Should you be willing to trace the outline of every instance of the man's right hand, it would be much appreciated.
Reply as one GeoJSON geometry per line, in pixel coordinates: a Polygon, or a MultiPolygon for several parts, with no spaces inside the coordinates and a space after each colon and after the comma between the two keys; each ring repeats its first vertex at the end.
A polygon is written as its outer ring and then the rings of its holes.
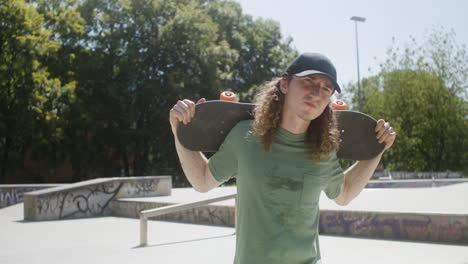
{"type": "MultiPolygon", "coordinates": [[[[188,180],[197,192],[206,192],[221,184],[221,182],[218,182],[211,173],[208,167],[208,161],[202,152],[188,150],[181,145],[177,138],[177,127],[180,121],[186,124],[192,121],[195,113],[196,104],[188,99],[183,99],[185,100],[178,101],[169,112],[171,128],[175,138],[175,144],[178,156],[183,170],[188,180]]],[[[197,103],[201,103],[207,101],[203,98],[197,101],[197,103]]]]}
{"type": "MultiPolygon", "coordinates": [[[[175,136],[176,132],[177,126],[179,122],[183,122],[184,124],[188,124],[193,118],[195,114],[195,105],[196,105],[193,101],[187,99],[181,100],[179,100],[173,107],[169,112],[169,117],[172,130],[175,136]]],[[[197,104],[205,102],[207,100],[204,98],[202,98],[197,101],[197,104]]]]}

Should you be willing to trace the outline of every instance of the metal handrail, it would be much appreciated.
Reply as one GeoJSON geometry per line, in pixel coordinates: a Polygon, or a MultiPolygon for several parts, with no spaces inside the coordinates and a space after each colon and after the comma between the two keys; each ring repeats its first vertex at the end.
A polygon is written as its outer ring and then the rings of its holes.
{"type": "MultiPolygon", "coordinates": [[[[147,246],[147,230],[148,232],[147,223],[148,218],[176,212],[184,210],[191,209],[199,207],[213,203],[231,199],[236,198],[237,194],[232,194],[228,195],[222,196],[216,198],[212,198],[199,201],[181,204],[172,205],[154,209],[144,210],[140,212],[140,246],[147,246]]],[[[235,202],[237,206],[237,198],[235,202]]]]}

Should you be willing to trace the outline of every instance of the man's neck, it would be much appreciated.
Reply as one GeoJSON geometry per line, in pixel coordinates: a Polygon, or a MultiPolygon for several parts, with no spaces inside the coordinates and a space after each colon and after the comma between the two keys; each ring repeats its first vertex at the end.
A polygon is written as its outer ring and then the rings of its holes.
{"type": "Polygon", "coordinates": [[[282,128],[294,134],[301,134],[306,132],[309,126],[311,121],[307,121],[302,119],[298,116],[284,109],[283,113],[282,114],[282,120],[280,126],[282,128]]]}

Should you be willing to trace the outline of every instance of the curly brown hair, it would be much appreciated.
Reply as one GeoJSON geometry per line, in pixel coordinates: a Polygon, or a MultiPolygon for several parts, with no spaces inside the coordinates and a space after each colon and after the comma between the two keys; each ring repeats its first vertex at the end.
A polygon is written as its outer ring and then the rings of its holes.
{"type": "MultiPolygon", "coordinates": [[[[255,116],[253,124],[253,131],[261,140],[261,146],[264,151],[268,152],[274,139],[274,136],[282,121],[282,112],[285,100],[285,96],[280,90],[280,82],[283,78],[289,82],[293,78],[289,75],[286,75],[281,78],[276,78],[262,85],[257,92],[255,99],[256,106],[254,110],[255,116]]],[[[328,158],[330,153],[338,150],[339,142],[339,132],[337,126],[337,121],[334,113],[329,104],[318,118],[312,120],[307,130],[305,141],[307,157],[313,161],[317,162],[324,158],[328,158]]]]}

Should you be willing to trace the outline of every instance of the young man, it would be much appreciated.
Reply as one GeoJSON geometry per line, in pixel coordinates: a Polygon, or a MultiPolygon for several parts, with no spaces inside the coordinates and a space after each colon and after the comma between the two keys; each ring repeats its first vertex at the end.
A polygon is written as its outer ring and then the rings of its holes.
{"type": "MultiPolygon", "coordinates": [[[[230,132],[217,153],[207,160],[202,153],[187,150],[178,142],[176,128],[179,121],[186,123],[190,122],[195,112],[195,104],[189,100],[178,101],[170,111],[170,121],[175,138],[176,148],[184,171],[189,181],[197,191],[206,192],[232,177],[236,177],[238,198],[236,254],[234,262],[243,264],[280,263],[320,263],[320,253],[318,235],[319,209],[319,200],[321,191],[340,205],[345,206],[362,191],[378,165],[383,153],[370,160],[357,162],[343,173],[336,157],[336,152],[339,142],[336,119],[330,107],[330,98],[335,91],[341,92],[336,76],[336,71],[332,63],[324,55],[313,53],[304,53],[294,60],[286,70],[282,78],[275,79],[263,86],[256,98],[255,120],[240,121],[230,132]]],[[[381,143],[385,143],[385,150],[391,147],[395,139],[396,135],[389,123],[379,120],[375,129],[377,138],[381,143]]]]}

